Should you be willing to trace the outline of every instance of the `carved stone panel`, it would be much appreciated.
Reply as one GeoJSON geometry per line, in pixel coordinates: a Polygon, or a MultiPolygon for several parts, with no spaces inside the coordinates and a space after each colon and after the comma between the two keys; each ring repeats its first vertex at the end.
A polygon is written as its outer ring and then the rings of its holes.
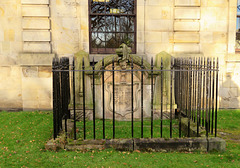
{"type": "MultiPolygon", "coordinates": [[[[131,83],[117,83],[119,84],[115,84],[115,115],[117,119],[121,118],[122,119],[131,119],[132,107],[131,87],[131,83]]],[[[139,98],[140,92],[140,83],[134,83],[133,88],[133,111],[134,113],[139,110],[140,100],[140,96],[139,98]]],[[[107,110],[112,117],[111,113],[113,113],[113,107],[112,84],[107,84],[107,86],[106,90],[108,94],[107,110]]],[[[137,117],[135,113],[135,117],[137,117]]]]}
{"type": "MultiPolygon", "coordinates": [[[[125,65],[119,64],[116,62],[115,66],[115,70],[114,74],[115,78],[114,82],[115,104],[115,119],[118,120],[129,120],[131,119],[132,107],[132,102],[133,100],[133,108],[134,118],[139,118],[141,117],[140,113],[141,101],[141,73],[137,71],[133,73],[133,99],[132,99],[131,78],[131,72],[127,71],[128,72],[124,71],[124,69],[129,71],[130,67],[129,65],[125,65]],[[121,70],[123,71],[118,71],[121,70]]],[[[113,89],[112,72],[106,71],[108,72],[105,72],[105,78],[104,82],[105,88],[105,115],[106,119],[112,119],[113,115],[113,89]]],[[[106,67],[107,70],[111,70],[112,69],[112,65],[110,65],[106,67]]],[[[144,73],[144,81],[146,81],[148,75],[144,73]]],[[[134,69],[138,69],[141,68],[136,65],[134,65],[134,69]]],[[[145,110],[144,108],[144,112],[145,114],[145,110]]]]}

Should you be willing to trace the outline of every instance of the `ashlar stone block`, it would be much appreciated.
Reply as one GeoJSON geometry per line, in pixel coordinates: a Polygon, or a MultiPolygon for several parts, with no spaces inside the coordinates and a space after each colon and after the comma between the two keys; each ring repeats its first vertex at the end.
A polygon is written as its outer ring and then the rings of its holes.
{"type": "Polygon", "coordinates": [[[228,4],[229,0],[208,0],[207,3],[208,6],[219,7],[226,7],[228,4]]]}
{"type": "Polygon", "coordinates": [[[52,63],[52,59],[54,56],[54,54],[26,54],[22,53],[24,54],[19,54],[18,59],[18,63],[21,65],[51,65],[52,63]]]}
{"type": "Polygon", "coordinates": [[[175,8],[175,12],[174,13],[175,19],[200,19],[200,8],[196,7],[178,7],[180,8],[175,8]]]}
{"type": "Polygon", "coordinates": [[[50,22],[48,18],[23,18],[22,23],[23,30],[24,29],[50,29],[50,22]]]}
{"type": "Polygon", "coordinates": [[[201,3],[200,0],[175,0],[175,6],[200,6],[201,3]]]}
{"type": "Polygon", "coordinates": [[[26,3],[26,5],[33,4],[37,4],[41,5],[45,4],[49,4],[49,0],[21,0],[21,3],[25,5],[26,3]]]}
{"type": "Polygon", "coordinates": [[[48,31],[23,31],[23,41],[50,41],[50,32],[48,31]]]}
{"type": "Polygon", "coordinates": [[[145,37],[148,42],[161,42],[162,34],[162,32],[153,32],[150,31],[145,33],[146,35],[146,37],[145,37]]]}
{"type": "Polygon", "coordinates": [[[52,70],[51,66],[40,66],[38,69],[38,77],[43,78],[50,78],[52,75],[52,70]]]}
{"type": "Polygon", "coordinates": [[[227,41],[227,34],[224,32],[213,32],[213,41],[216,43],[226,43],[227,41]]]}
{"type": "Polygon", "coordinates": [[[4,31],[4,41],[14,41],[15,37],[15,31],[12,29],[8,29],[4,31]]]}
{"type": "Polygon", "coordinates": [[[49,12],[49,7],[47,6],[22,6],[22,16],[35,16],[42,17],[46,16],[44,17],[49,17],[50,11],[49,12]]]}
{"type": "Polygon", "coordinates": [[[175,32],[174,35],[174,42],[177,43],[199,43],[200,39],[199,34],[198,32],[175,32]]]}
{"type": "Polygon", "coordinates": [[[199,44],[195,44],[187,43],[185,44],[178,43],[174,44],[174,52],[186,52],[184,53],[188,52],[195,53],[199,53],[200,51],[200,49],[199,44]]]}
{"type": "Polygon", "coordinates": [[[23,47],[23,51],[26,52],[49,52],[51,51],[51,47],[49,42],[24,42],[23,47]]]}
{"type": "Polygon", "coordinates": [[[175,21],[174,24],[174,30],[177,31],[199,31],[200,29],[200,23],[197,21],[175,21]]]}

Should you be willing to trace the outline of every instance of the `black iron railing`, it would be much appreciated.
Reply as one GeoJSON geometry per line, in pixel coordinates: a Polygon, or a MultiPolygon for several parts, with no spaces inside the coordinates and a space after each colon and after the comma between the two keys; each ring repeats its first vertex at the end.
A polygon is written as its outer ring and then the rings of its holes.
{"type": "MultiPolygon", "coordinates": [[[[190,132],[190,119],[197,124],[197,135],[199,136],[199,127],[205,127],[207,138],[209,133],[217,135],[217,114],[218,84],[218,59],[213,58],[191,58],[185,59],[179,58],[175,60],[175,71],[175,94],[176,102],[178,106],[178,110],[185,116],[187,116],[188,120],[188,136],[190,132]]],[[[179,125],[181,125],[181,115],[179,115],[179,125]]]]}
{"type": "Polygon", "coordinates": [[[169,138],[176,137],[183,137],[183,118],[187,118],[187,136],[190,137],[191,124],[196,123],[197,131],[197,136],[200,136],[200,129],[205,128],[205,136],[213,135],[217,136],[217,115],[218,81],[218,59],[212,58],[179,58],[171,59],[170,69],[164,69],[163,60],[161,60],[161,66],[158,68],[154,67],[152,58],[150,69],[144,69],[143,58],[141,61],[141,65],[139,69],[134,68],[133,58],[128,63],[130,68],[124,69],[116,69],[116,61],[113,57],[111,68],[106,69],[103,58],[101,68],[97,70],[94,65],[90,68],[85,66],[85,60],[82,60],[82,65],[80,70],[75,69],[75,64],[74,59],[70,66],[68,58],[54,58],[52,66],[53,72],[53,109],[54,131],[54,138],[56,138],[62,129],[67,133],[68,119],[72,118],[73,122],[73,138],[94,139],[125,138],[117,133],[125,129],[130,132],[129,138],[149,138],[164,137],[167,133],[169,138]],[[130,88],[131,92],[129,96],[131,97],[131,113],[129,121],[118,121],[116,117],[116,102],[115,98],[116,76],[120,72],[125,72],[129,74],[131,80],[130,88]],[[105,81],[104,74],[109,71],[112,75],[112,115],[111,119],[106,118],[105,85],[105,81]],[[139,107],[140,115],[139,119],[135,119],[134,106],[134,75],[138,71],[140,75],[140,103],[139,107]],[[149,106],[144,103],[145,89],[144,73],[148,73],[148,77],[150,85],[150,117],[144,117],[144,106],[149,106]],[[90,110],[92,116],[90,120],[86,115],[87,111],[86,106],[86,92],[90,91],[86,89],[86,78],[91,72],[91,81],[92,107],[90,110]],[[82,73],[82,92],[81,106],[77,107],[76,96],[76,73],[82,73]],[[100,119],[96,108],[96,94],[101,94],[102,100],[101,115],[100,119]],[[158,93],[156,92],[157,86],[156,81],[157,77],[159,79],[160,99],[158,108],[154,103],[154,97],[158,93]],[[102,82],[101,89],[101,93],[96,93],[96,78],[102,82]],[[164,95],[166,91],[166,87],[169,88],[170,97],[164,101],[164,95]],[[82,118],[79,120],[76,119],[77,111],[81,110],[82,118]],[[166,72],[169,76],[169,82],[163,82],[166,77],[166,72]],[[168,112],[168,119],[164,118],[164,110],[168,112]],[[69,109],[70,99],[72,99],[72,108],[69,109]],[[124,128],[127,124],[130,127],[124,128]],[[71,111],[73,114],[71,117],[71,111]]]}

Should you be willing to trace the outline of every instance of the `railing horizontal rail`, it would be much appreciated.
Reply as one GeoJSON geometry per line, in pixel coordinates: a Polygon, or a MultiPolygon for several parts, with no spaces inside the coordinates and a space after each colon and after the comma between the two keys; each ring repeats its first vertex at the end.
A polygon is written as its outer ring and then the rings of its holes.
{"type": "Polygon", "coordinates": [[[154,73],[154,71],[159,72],[181,72],[179,71],[184,72],[192,71],[190,72],[201,71],[220,71],[215,69],[198,70],[150,70],[146,69],[142,70],[141,69],[137,70],[132,69],[134,70],[52,70],[52,72],[73,72],[71,71],[80,72],[84,72],[82,71],[87,72],[114,72],[112,71],[117,72],[130,72],[132,71],[137,72],[141,72],[141,71],[145,72],[149,72],[153,71],[154,73]]]}

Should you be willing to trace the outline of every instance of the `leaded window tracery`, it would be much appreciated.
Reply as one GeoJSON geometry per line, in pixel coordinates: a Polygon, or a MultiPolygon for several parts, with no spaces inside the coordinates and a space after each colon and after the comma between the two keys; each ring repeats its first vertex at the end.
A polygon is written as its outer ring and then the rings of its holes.
{"type": "Polygon", "coordinates": [[[89,30],[90,40],[90,53],[102,54],[109,53],[115,53],[115,49],[119,47],[123,43],[127,44],[128,46],[132,48],[133,53],[137,52],[136,51],[136,0],[89,0],[89,25],[90,32],[89,30]]]}

